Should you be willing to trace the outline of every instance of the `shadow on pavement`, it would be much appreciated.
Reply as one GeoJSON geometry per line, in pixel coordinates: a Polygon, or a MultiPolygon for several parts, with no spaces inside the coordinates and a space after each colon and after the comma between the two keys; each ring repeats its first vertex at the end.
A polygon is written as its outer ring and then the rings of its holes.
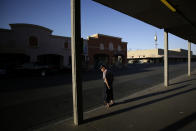
{"type": "Polygon", "coordinates": [[[159,130],[162,131],[175,131],[180,129],[181,128],[182,128],[192,122],[196,120],[196,112],[195,112],[190,115],[172,124],[163,129],[159,130]]]}
{"type": "Polygon", "coordinates": [[[177,90],[185,88],[191,84],[189,84],[187,85],[178,87],[164,91],[157,92],[148,94],[143,96],[141,96],[134,98],[122,101],[123,102],[119,102],[115,103],[115,105],[124,104],[126,103],[135,101],[150,97],[159,95],[171,92],[177,90]]]}
{"type": "MultiPolygon", "coordinates": [[[[111,116],[119,114],[125,112],[135,109],[145,106],[150,105],[157,102],[167,99],[180,95],[193,91],[195,91],[196,89],[196,88],[192,88],[190,89],[176,93],[171,95],[165,96],[161,98],[156,99],[151,101],[146,102],[133,106],[122,109],[112,112],[111,113],[98,116],[84,120],[83,123],[86,123],[102,119],[107,117],[111,117],[111,116]]],[[[125,103],[126,103],[134,101],[145,98],[153,96],[162,94],[167,93],[171,91],[173,91],[179,89],[184,88],[190,85],[189,83],[188,85],[186,85],[173,89],[172,89],[169,91],[165,91],[151,94],[142,96],[140,97],[135,98],[124,101],[120,104],[125,103]]]]}
{"type": "Polygon", "coordinates": [[[184,81],[183,81],[170,84],[171,85],[181,84],[184,83],[196,80],[196,79],[192,79],[184,81]]]}

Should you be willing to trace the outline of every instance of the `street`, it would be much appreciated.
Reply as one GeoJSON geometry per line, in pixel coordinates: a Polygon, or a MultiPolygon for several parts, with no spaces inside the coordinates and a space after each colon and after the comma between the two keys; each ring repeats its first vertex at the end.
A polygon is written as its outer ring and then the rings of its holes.
{"type": "MultiPolygon", "coordinates": [[[[0,90],[1,90],[0,97],[1,106],[0,111],[1,116],[3,116],[3,129],[10,130],[23,130],[40,125],[41,124],[53,121],[55,121],[71,117],[72,115],[72,95],[71,78],[71,74],[60,74],[58,75],[54,75],[43,77],[22,77],[7,79],[1,79],[0,82],[1,83],[0,90]]],[[[119,70],[114,71],[115,78],[114,79],[114,98],[119,99],[134,93],[148,88],[158,84],[163,83],[163,65],[153,65],[149,64],[143,65],[130,65],[126,68],[119,70]]],[[[84,111],[87,111],[95,108],[103,104],[103,82],[102,78],[101,73],[96,71],[91,72],[83,73],[83,89],[84,111]]],[[[169,67],[169,78],[172,79],[187,73],[187,63],[182,63],[180,64],[171,64],[169,67]]],[[[196,63],[192,63],[192,70],[196,70],[196,63]]]]}

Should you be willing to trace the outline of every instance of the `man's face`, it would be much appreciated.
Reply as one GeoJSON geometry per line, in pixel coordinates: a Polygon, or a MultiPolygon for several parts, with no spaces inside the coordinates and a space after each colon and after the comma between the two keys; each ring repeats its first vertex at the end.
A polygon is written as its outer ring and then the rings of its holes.
{"type": "Polygon", "coordinates": [[[104,66],[103,68],[102,66],[101,71],[104,72],[105,70],[104,66]]]}

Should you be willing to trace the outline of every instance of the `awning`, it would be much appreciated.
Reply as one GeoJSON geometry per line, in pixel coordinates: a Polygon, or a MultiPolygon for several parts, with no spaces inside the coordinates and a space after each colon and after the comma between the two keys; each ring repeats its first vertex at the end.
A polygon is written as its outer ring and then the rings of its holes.
{"type": "Polygon", "coordinates": [[[163,29],[164,29],[170,33],[171,33],[186,40],[188,40],[193,43],[196,43],[196,1],[192,0],[92,0],[109,7],[123,13],[149,24],[158,28],[163,29]]]}

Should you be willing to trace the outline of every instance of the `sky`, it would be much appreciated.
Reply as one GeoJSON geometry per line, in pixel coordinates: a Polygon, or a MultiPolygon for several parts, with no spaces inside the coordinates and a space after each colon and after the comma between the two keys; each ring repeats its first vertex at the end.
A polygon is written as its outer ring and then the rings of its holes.
{"type": "MultiPolygon", "coordinates": [[[[128,50],[147,49],[154,49],[155,47],[154,35],[157,34],[158,42],[158,48],[164,48],[164,40],[163,33],[164,33],[163,29],[159,29],[143,22],[112,9],[108,7],[102,5],[91,0],[81,0],[81,34],[83,38],[87,38],[89,36],[97,33],[114,36],[122,38],[122,41],[128,42],[127,48],[128,50]]],[[[0,0],[0,28],[10,29],[9,24],[18,23],[25,23],[39,25],[53,30],[53,35],[66,36],[71,36],[71,31],[70,0],[0,0]]],[[[169,49],[174,49],[178,48],[187,49],[187,40],[182,39],[173,35],[169,33],[169,49]]],[[[196,53],[196,45],[192,44],[192,50],[195,55],[196,53]]]]}

